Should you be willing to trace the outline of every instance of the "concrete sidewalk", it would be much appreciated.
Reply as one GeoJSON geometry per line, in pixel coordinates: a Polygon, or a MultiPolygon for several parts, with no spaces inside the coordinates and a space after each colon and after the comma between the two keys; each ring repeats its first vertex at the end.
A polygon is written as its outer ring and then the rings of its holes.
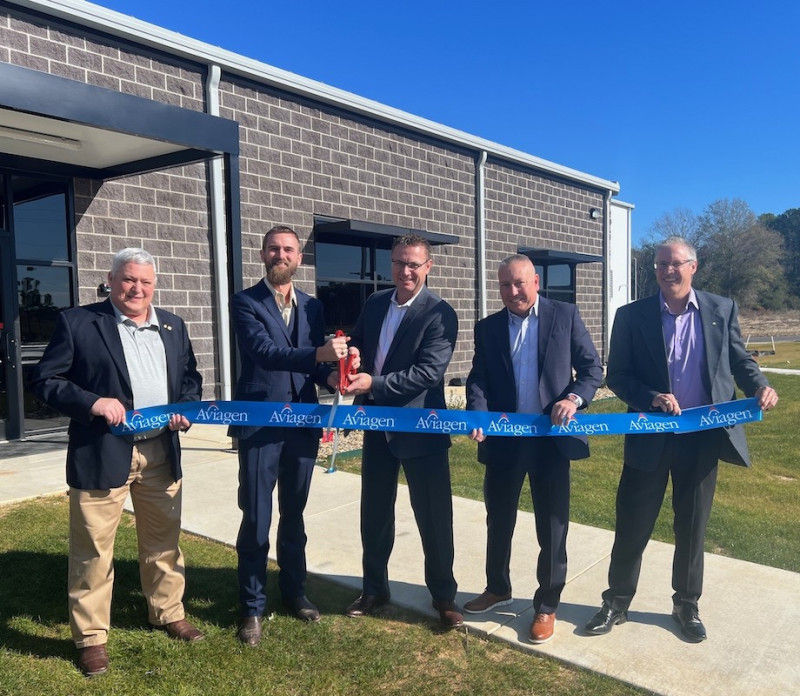
{"type": "MultiPolygon", "coordinates": [[[[781,696],[800,692],[800,574],[708,554],[706,558],[706,592],[701,603],[701,615],[711,638],[700,645],[684,642],[670,616],[672,545],[651,541],[645,555],[639,591],[627,622],[604,637],[581,636],[581,628],[599,607],[614,533],[577,524],[571,526],[569,541],[570,574],[559,611],[555,638],[550,643],[535,647],[526,641],[532,617],[531,599],[535,586],[535,533],[532,513],[519,513],[512,560],[515,602],[498,611],[480,615],[465,615],[468,631],[505,641],[524,650],[547,655],[668,696],[781,696]],[[764,601],[760,607],[746,606],[755,593],[764,601]]],[[[306,514],[308,571],[352,588],[354,599],[361,587],[361,552],[359,534],[360,476],[339,472],[327,475],[321,467],[315,473],[306,514]]],[[[221,427],[195,425],[184,439],[184,530],[233,545],[241,516],[236,505],[237,459],[221,427]]],[[[422,579],[423,568],[421,547],[405,487],[400,487],[397,506],[397,536],[390,566],[393,604],[436,617],[422,579]]],[[[456,560],[455,574],[460,586],[457,601],[461,604],[484,589],[485,514],[482,502],[454,499],[456,560]]],[[[5,459],[0,465],[0,503],[64,490],[64,449],[5,459]]]]}

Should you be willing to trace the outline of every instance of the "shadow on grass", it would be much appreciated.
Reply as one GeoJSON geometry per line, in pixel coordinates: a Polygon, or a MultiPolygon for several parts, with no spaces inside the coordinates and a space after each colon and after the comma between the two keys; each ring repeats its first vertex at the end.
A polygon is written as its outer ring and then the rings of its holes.
{"type": "MultiPolygon", "coordinates": [[[[74,653],[71,639],[54,638],[52,634],[68,632],[67,595],[68,557],[59,554],[13,550],[0,554],[0,575],[3,579],[0,589],[0,645],[7,649],[42,657],[60,657],[71,659],[74,653]],[[36,624],[26,630],[25,625],[36,624]]],[[[193,619],[221,626],[234,626],[238,618],[237,580],[235,568],[188,567],[185,600],[186,613],[193,619]]],[[[145,601],[140,585],[138,562],[127,559],[114,559],[115,576],[111,615],[112,630],[150,630],[145,601]]],[[[277,577],[270,581],[277,589],[277,577]]]]}

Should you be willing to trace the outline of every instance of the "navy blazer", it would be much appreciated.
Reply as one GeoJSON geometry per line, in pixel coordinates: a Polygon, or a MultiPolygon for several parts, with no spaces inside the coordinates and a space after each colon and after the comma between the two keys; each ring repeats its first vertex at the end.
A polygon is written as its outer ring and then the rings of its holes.
{"type": "MultiPolygon", "coordinates": [[[[585,401],[581,408],[586,408],[602,382],[603,374],[601,362],[590,336],[575,305],[539,297],[538,344],[539,397],[544,414],[550,414],[555,403],[571,393],[577,394],[585,401]]],[[[514,377],[509,338],[509,311],[504,309],[478,322],[475,327],[475,349],[472,368],[467,381],[467,409],[500,412],[517,412],[517,388],[514,377]]],[[[490,436],[478,445],[478,458],[481,463],[497,466],[514,462],[521,438],[490,436]]],[[[586,436],[557,436],[554,440],[561,453],[570,460],[582,459],[590,455],[586,436]]]]}
{"type": "MultiPolygon", "coordinates": [[[[67,460],[67,483],[73,488],[89,490],[105,490],[123,485],[129,476],[132,453],[132,439],[112,434],[104,418],[91,415],[91,407],[101,397],[118,399],[128,411],[134,408],[133,393],[115,314],[110,299],[102,302],[67,310],[59,314],[54,332],[41,360],[32,374],[31,388],[38,398],[70,418],[67,460]]],[[[170,403],[193,401],[201,399],[202,383],[185,324],[181,318],[164,310],[156,309],[160,325],[159,332],[165,348],[168,379],[168,395],[170,403]]],[[[172,475],[176,481],[181,478],[179,435],[170,430],[172,475]]]]}
{"type": "MultiPolygon", "coordinates": [[[[362,370],[372,376],[371,395],[375,405],[382,406],[436,409],[445,409],[444,376],[452,356],[458,332],[458,319],[452,307],[424,285],[399,325],[379,375],[373,373],[380,332],[394,289],[377,292],[369,297],[351,334],[351,343],[361,351],[362,370]]],[[[400,433],[386,432],[388,446],[393,455],[399,459],[418,457],[447,449],[451,443],[449,435],[444,434],[400,433]]],[[[366,398],[362,396],[356,398],[356,403],[364,403],[366,398]]]]}
{"type": "MultiPolygon", "coordinates": [[[[628,412],[652,412],[652,399],[659,393],[672,393],[670,381],[658,293],[617,309],[611,337],[607,373],[607,384],[628,406],[628,412]]],[[[758,388],[768,385],[768,381],[746,349],[739,330],[737,305],[728,298],[696,290],[705,346],[705,358],[702,378],[711,395],[712,404],[734,400],[736,384],[748,396],[753,396],[758,388]]],[[[667,434],[625,435],[624,464],[648,471],[656,467],[667,434]]],[[[727,436],[719,456],[724,461],[745,466],[751,465],[743,425],[723,429],[727,436]]]]}
{"type": "MultiPolygon", "coordinates": [[[[327,388],[326,381],[331,369],[326,363],[316,363],[316,349],[325,343],[322,302],[295,287],[297,306],[294,312],[297,325],[297,346],[292,343],[291,327],[287,327],[273,294],[263,280],[255,285],[237,293],[231,299],[231,316],[241,358],[241,370],[235,390],[235,400],[270,402],[318,403],[315,383],[327,388]]],[[[230,426],[229,435],[241,439],[255,438],[264,442],[274,442],[286,439],[282,429],[260,426],[237,426],[230,426]]],[[[304,428],[305,435],[319,439],[322,430],[304,428]]]]}

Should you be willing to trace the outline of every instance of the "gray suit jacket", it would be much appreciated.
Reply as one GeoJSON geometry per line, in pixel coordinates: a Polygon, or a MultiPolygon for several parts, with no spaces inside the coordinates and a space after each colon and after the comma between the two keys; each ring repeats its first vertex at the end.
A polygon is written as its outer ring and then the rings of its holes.
{"type": "MultiPolygon", "coordinates": [[[[662,328],[658,292],[656,294],[624,306],[617,311],[611,336],[606,384],[628,405],[628,412],[653,412],[652,401],[657,393],[671,393],[665,343],[662,328]]],[[[710,391],[712,403],[734,400],[736,385],[748,396],[753,396],[758,388],[768,385],[768,381],[746,350],[739,327],[737,306],[731,299],[696,290],[703,331],[706,357],[702,378],[710,391]]],[[[625,435],[624,464],[643,470],[655,469],[666,439],[666,433],[665,434],[625,435]]],[[[751,465],[743,426],[724,428],[726,436],[719,456],[722,460],[742,466],[751,465]]]]}
{"type": "MultiPolygon", "coordinates": [[[[361,350],[362,370],[373,376],[371,394],[376,406],[445,409],[444,376],[451,359],[457,337],[458,322],[455,310],[437,295],[423,287],[399,326],[379,375],[374,374],[374,365],[382,323],[388,311],[393,289],[377,292],[369,297],[351,335],[351,344],[361,350]]],[[[386,432],[389,449],[399,459],[418,457],[450,447],[450,436],[442,434],[394,433],[386,432]]],[[[356,403],[369,403],[364,397],[357,397],[356,403]]]]}
{"type": "MultiPolygon", "coordinates": [[[[602,366],[594,345],[575,305],[541,298],[539,302],[538,358],[539,380],[539,395],[544,413],[549,414],[555,402],[572,393],[579,395],[587,407],[602,381],[602,366]]],[[[475,350],[472,369],[467,382],[467,404],[469,410],[515,412],[517,405],[517,388],[515,383],[509,343],[508,310],[504,309],[476,323],[475,331],[475,350]]],[[[513,463],[521,439],[512,437],[489,437],[478,445],[478,458],[480,462],[494,466],[513,463]]],[[[560,436],[555,438],[556,445],[565,457],[572,460],[586,458],[590,454],[586,436],[560,436]]]]}

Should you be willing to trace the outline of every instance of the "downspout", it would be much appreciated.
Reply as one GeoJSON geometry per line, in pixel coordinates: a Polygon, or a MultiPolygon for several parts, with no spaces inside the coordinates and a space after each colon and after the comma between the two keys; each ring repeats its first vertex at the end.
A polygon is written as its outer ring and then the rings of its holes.
{"type": "MultiPolygon", "coordinates": [[[[232,397],[230,319],[229,314],[228,275],[224,183],[221,157],[214,157],[209,163],[212,248],[212,256],[214,276],[214,296],[218,319],[214,324],[218,349],[219,391],[219,399],[229,401],[232,397]]],[[[222,71],[218,65],[209,65],[206,83],[206,95],[207,113],[214,116],[219,116],[219,85],[222,71]]]]}
{"type": "Polygon", "coordinates": [[[475,184],[476,188],[476,237],[478,301],[479,319],[487,317],[486,253],[485,206],[485,165],[488,154],[484,149],[479,154],[476,164],[475,184]]]}
{"type": "Polygon", "coordinates": [[[603,210],[603,231],[605,278],[603,296],[602,314],[603,336],[603,345],[604,360],[607,364],[609,346],[610,328],[608,325],[609,321],[609,289],[612,283],[609,259],[611,244],[610,236],[611,232],[610,227],[611,223],[610,218],[610,203],[612,195],[612,191],[607,189],[604,193],[603,210]]]}

